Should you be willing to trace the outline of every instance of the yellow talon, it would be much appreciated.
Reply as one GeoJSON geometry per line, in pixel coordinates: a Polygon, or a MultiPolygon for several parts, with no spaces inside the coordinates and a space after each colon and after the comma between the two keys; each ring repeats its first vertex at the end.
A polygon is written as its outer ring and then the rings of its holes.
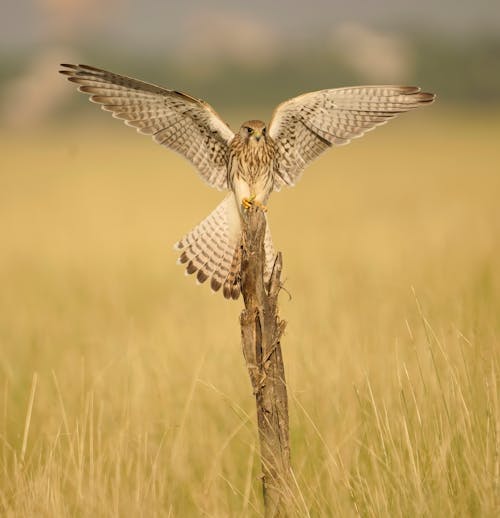
{"type": "Polygon", "coordinates": [[[242,201],[242,205],[245,209],[249,209],[251,207],[251,203],[249,199],[247,198],[243,198],[242,201]]]}
{"type": "Polygon", "coordinates": [[[263,204],[261,202],[255,201],[254,204],[256,206],[262,210],[263,212],[267,212],[267,207],[263,204]]]}
{"type": "Polygon", "coordinates": [[[242,204],[244,208],[248,210],[254,203],[256,195],[254,194],[253,194],[248,198],[243,198],[242,200],[242,204]]]}
{"type": "Polygon", "coordinates": [[[267,207],[260,202],[256,200],[256,195],[253,193],[250,197],[242,199],[242,206],[247,210],[251,208],[249,207],[255,206],[259,208],[264,212],[267,212],[267,207]]]}

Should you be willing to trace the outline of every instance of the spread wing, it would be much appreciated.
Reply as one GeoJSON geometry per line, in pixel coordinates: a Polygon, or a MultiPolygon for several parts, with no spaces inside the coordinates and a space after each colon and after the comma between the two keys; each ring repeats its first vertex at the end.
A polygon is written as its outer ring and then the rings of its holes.
{"type": "Polygon", "coordinates": [[[269,134],[277,143],[277,170],[274,187],[277,191],[284,185],[292,186],[296,183],[306,166],[331,146],[345,144],[402,113],[433,101],[434,94],[421,92],[418,87],[396,86],[359,86],[318,91],[305,94],[283,102],[275,109],[269,127],[269,134]]]}
{"type": "Polygon", "coordinates": [[[228,145],[235,134],[207,103],[183,93],[167,89],[86,65],[63,64],[60,73],[67,76],[68,80],[79,85],[78,90],[90,95],[90,100],[101,105],[102,109],[112,112],[114,117],[124,120],[127,125],[137,128],[138,132],[151,135],[156,142],[178,152],[190,161],[197,169],[202,178],[211,186],[220,189],[227,189],[227,163],[228,145]]]}

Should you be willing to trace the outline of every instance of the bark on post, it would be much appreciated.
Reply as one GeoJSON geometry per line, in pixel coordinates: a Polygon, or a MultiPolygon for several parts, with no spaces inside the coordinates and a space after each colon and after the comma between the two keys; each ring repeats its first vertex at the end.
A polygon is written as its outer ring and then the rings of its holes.
{"type": "Polygon", "coordinates": [[[257,405],[257,414],[262,470],[262,476],[265,512],[266,517],[286,516],[291,490],[288,402],[280,339],[286,324],[278,315],[277,299],[280,288],[280,278],[282,267],[281,252],[277,255],[270,281],[266,284],[264,280],[264,266],[265,262],[264,243],[266,220],[260,209],[253,207],[246,211],[243,231],[241,283],[245,307],[240,317],[243,351],[257,405]]]}

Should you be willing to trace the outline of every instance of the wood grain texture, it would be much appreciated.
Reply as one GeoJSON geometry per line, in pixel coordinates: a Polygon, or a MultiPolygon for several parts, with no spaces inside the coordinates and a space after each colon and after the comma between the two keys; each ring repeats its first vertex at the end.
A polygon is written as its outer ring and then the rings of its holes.
{"type": "Polygon", "coordinates": [[[267,517],[286,516],[292,490],[290,464],[288,401],[284,367],[280,342],[286,323],[278,317],[277,299],[281,286],[282,257],[280,252],[276,257],[272,274],[268,282],[264,281],[265,260],[264,241],[266,226],[266,218],[259,208],[252,208],[245,213],[243,225],[241,285],[245,306],[240,317],[243,351],[257,405],[257,420],[260,443],[265,514],[267,517]]]}

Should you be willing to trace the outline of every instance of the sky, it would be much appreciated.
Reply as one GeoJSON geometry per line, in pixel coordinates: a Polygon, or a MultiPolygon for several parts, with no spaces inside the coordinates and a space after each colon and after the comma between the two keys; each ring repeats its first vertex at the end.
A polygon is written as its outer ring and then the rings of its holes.
{"type": "MultiPolygon", "coordinates": [[[[291,59],[298,53],[298,63],[310,64],[309,45],[323,48],[323,55],[335,54],[338,66],[347,66],[366,82],[374,83],[401,82],[411,79],[416,64],[411,39],[413,31],[421,34],[447,38],[456,48],[478,36],[498,38],[500,33],[500,0],[293,0],[212,1],[188,0],[175,2],[168,0],[2,0],[0,23],[0,58],[5,63],[21,65],[5,69],[0,96],[0,124],[23,127],[43,122],[75,96],[54,71],[57,63],[86,61],[90,50],[94,64],[102,65],[99,56],[119,56],[130,63],[158,62],[158,66],[175,63],[206,81],[219,73],[214,63],[232,63],[249,70],[274,69],[284,58],[291,59]]],[[[451,75],[450,82],[461,82],[461,75],[451,75]]],[[[312,88],[312,82],[304,87],[312,88]]]]}
{"type": "MultiPolygon", "coordinates": [[[[0,28],[0,44],[2,52],[26,50],[58,40],[69,42],[75,39],[92,40],[95,44],[124,49],[155,49],[159,46],[169,49],[173,52],[182,51],[186,46],[196,52],[196,41],[201,49],[211,41],[199,37],[205,26],[218,19],[255,26],[273,35],[277,41],[301,43],[313,38],[318,31],[327,31],[340,24],[353,22],[378,28],[400,29],[417,28],[458,38],[469,37],[474,34],[497,34],[500,30],[500,2],[496,0],[364,0],[256,0],[242,2],[225,0],[209,1],[184,0],[176,2],[164,0],[3,0],[0,28]]],[[[234,45],[234,41],[226,41],[228,46],[234,45]]],[[[243,31],[242,38],[248,35],[243,31]]]]}

